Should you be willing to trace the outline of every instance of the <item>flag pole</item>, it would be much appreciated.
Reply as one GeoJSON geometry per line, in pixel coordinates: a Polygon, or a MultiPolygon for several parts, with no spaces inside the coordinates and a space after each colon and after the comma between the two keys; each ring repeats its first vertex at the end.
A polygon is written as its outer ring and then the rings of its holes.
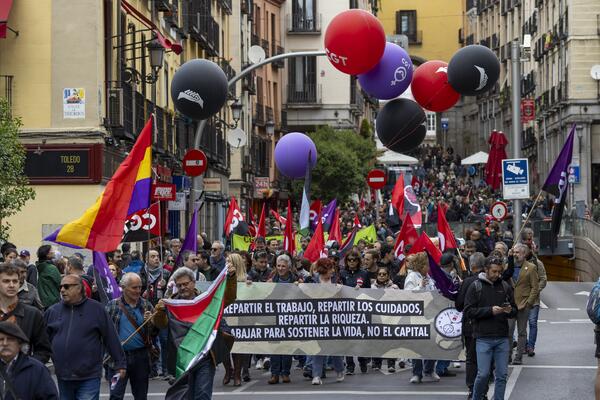
{"type": "MultiPolygon", "coordinates": [[[[514,248],[517,243],[518,238],[520,237],[526,225],[530,218],[530,217],[542,194],[543,190],[540,190],[530,210],[529,211],[527,216],[525,220],[521,226],[517,236],[513,239],[513,245],[511,249],[514,248]]],[[[514,219],[514,215],[513,213],[513,217],[514,219]]]]}
{"type": "MultiPolygon", "coordinates": [[[[121,346],[125,345],[127,343],[148,323],[151,322],[152,318],[160,311],[154,311],[135,331],[122,342],[121,341],[121,346]]],[[[107,355],[103,361],[103,365],[104,364],[112,357],[109,355],[107,355]]]]}

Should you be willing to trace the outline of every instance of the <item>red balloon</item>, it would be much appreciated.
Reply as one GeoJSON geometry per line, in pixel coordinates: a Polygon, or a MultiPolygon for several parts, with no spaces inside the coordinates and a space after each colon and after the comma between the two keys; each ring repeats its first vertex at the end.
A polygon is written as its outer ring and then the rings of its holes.
{"type": "Polygon", "coordinates": [[[421,65],[414,71],[411,86],[412,95],[418,103],[425,109],[436,112],[442,112],[447,110],[454,106],[460,98],[460,94],[453,89],[448,82],[447,69],[448,63],[441,61],[428,61],[421,65]]]}
{"type": "Polygon", "coordinates": [[[358,9],[352,9],[340,13],[333,18],[326,30],[324,42],[328,58],[335,68],[347,74],[356,75],[367,72],[377,65],[384,53],[386,41],[383,27],[379,20],[366,11],[358,9]]]}

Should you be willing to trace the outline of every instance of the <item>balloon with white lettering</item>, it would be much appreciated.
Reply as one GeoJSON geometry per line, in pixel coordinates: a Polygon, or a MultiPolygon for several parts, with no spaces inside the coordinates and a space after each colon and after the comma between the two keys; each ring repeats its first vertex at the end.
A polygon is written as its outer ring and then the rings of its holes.
{"type": "Polygon", "coordinates": [[[305,134],[297,132],[292,132],[283,136],[277,143],[274,151],[275,163],[279,171],[284,175],[290,178],[295,179],[303,178],[305,176],[310,153],[310,169],[315,167],[317,160],[317,150],[313,141],[305,134]]]}
{"type": "Polygon", "coordinates": [[[441,61],[436,60],[426,62],[418,67],[414,72],[411,87],[411,91],[414,98],[422,107],[428,110],[436,112],[442,112],[447,110],[454,106],[460,98],[460,94],[456,92],[448,82],[448,63],[441,61]]]}
{"type": "Polygon", "coordinates": [[[369,12],[359,9],[351,9],[342,12],[335,16],[329,24],[325,33],[324,44],[328,59],[336,69],[347,74],[356,75],[367,72],[375,66],[383,56],[386,42],[384,29],[380,21],[369,12]]]}
{"type": "Polygon", "coordinates": [[[426,133],[425,123],[426,119],[425,113],[421,107],[415,102],[411,100],[403,98],[399,98],[388,102],[380,111],[376,119],[376,129],[378,137],[384,146],[390,150],[400,153],[409,151],[419,146],[424,140],[426,133]]]}
{"type": "Polygon", "coordinates": [[[450,84],[458,93],[468,96],[473,96],[481,94],[491,89],[499,78],[500,70],[500,63],[497,57],[493,51],[486,47],[481,45],[469,45],[457,51],[450,60],[448,67],[448,80],[450,84]]]}
{"type": "Polygon", "coordinates": [[[407,52],[398,45],[388,42],[385,46],[385,50],[383,56],[375,67],[367,72],[358,76],[358,79],[362,89],[372,96],[378,99],[392,99],[397,97],[405,91],[410,85],[413,75],[413,64],[407,52]]]}
{"type": "Polygon", "coordinates": [[[228,87],[227,77],[221,68],[214,62],[204,59],[194,59],[183,64],[174,74],[171,84],[171,97],[177,110],[189,118],[196,120],[206,119],[217,113],[225,103],[227,99],[228,87]]]}

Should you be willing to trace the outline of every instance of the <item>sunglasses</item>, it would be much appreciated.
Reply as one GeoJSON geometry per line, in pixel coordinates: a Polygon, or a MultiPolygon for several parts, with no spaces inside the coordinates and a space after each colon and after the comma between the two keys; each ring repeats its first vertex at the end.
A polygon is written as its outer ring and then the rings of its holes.
{"type": "Polygon", "coordinates": [[[77,286],[79,286],[79,284],[62,284],[58,287],[61,289],[63,288],[67,290],[68,290],[72,287],[77,286]]]}

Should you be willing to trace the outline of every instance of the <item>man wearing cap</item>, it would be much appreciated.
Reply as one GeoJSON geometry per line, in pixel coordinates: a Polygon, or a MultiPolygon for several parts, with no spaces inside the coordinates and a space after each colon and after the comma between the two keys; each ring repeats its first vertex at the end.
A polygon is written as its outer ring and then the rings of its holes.
{"type": "Polygon", "coordinates": [[[58,392],[48,370],[43,364],[20,350],[30,342],[18,325],[3,320],[0,324],[0,398],[7,400],[51,400],[58,399],[58,392]]]}
{"type": "Polygon", "coordinates": [[[62,400],[89,399],[97,399],[99,395],[102,372],[102,362],[105,349],[112,359],[112,367],[117,372],[120,379],[124,378],[126,373],[126,359],[114,325],[103,305],[85,297],[85,289],[82,282],[82,278],[76,275],[67,275],[60,281],[60,293],[63,300],[46,310],[44,317],[52,346],[55,371],[62,400]]]}
{"type": "Polygon", "coordinates": [[[4,263],[0,265],[0,321],[5,321],[19,325],[20,329],[27,335],[29,346],[28,353],[43,363],[48,361],[52,352],[41,311],[31,306],[21,303],[18,298],[19,282],[19,273],[17,267],[11,264],[4,263]]]}
{"type": "Polygon", "coordinates": [[[38,275],[36,265],[30,262],[30,252],[27,250],[22,250],[19,254],[19,259],[26,263],[27,267],[27,273],[26,278],[27,282],[31,283],[32,285],[37,287],[38,275]]]}
{"type": "Polygon", "coordinates": [[[27,274],[28,270],[28,265],[21,259],[17,259],[13,261],[13,265],[17,268],[19,276],[18,300],[24,304],[33,306],[43,312],[43,307],[36,287],[30,283],[26,281],[27,274]]]}

